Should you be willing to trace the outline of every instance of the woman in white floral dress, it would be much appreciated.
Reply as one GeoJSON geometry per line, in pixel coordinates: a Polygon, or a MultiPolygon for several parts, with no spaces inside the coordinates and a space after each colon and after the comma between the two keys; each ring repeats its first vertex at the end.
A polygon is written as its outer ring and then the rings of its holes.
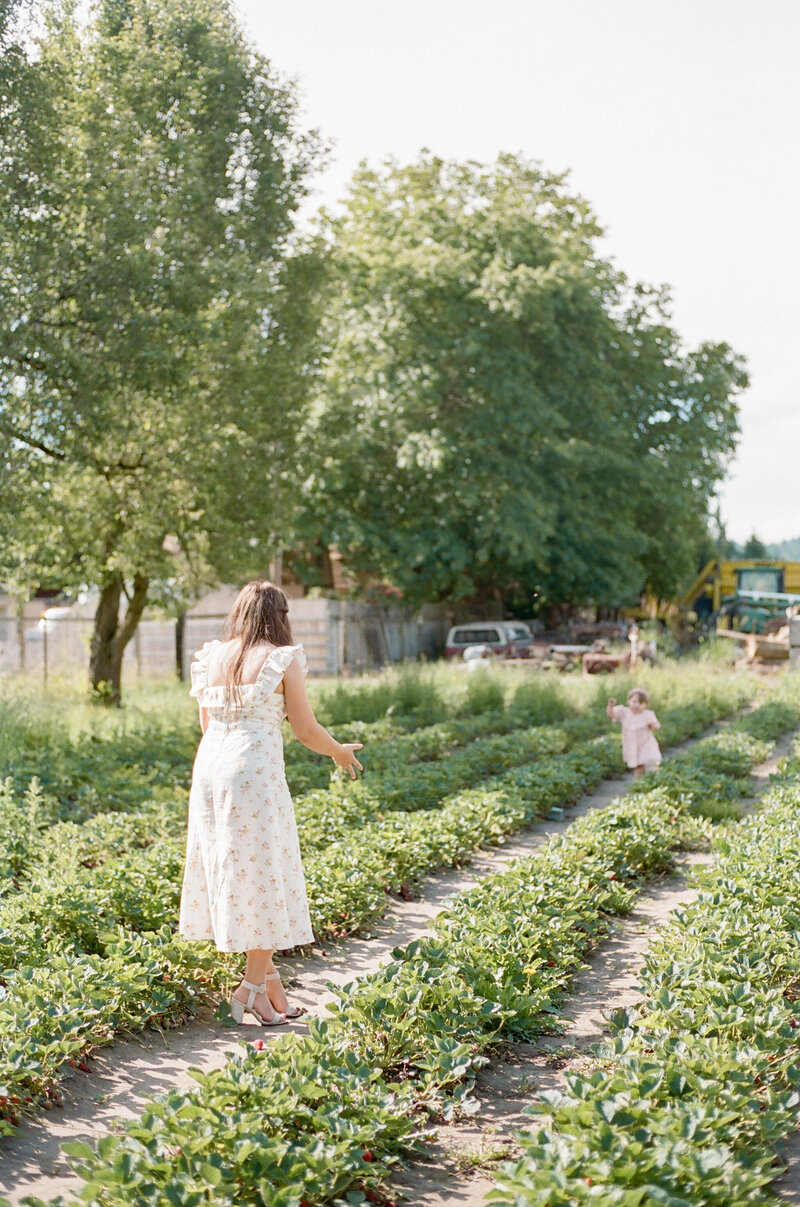
{"type": "Polygon", "coordinates": [[[179,931],[188,940],[213,940],[221,952],[247,952],[246,976],[231,997],[231,1012],[238,1023],[248,1011],[261,1025],[275,1025],[302,1012],[290,1008],[273,961],[274,951],[313,941],[294,811],[284,772],[281,721],[287,717],[298,739],[313,750],[331,757],[355,779],[359,744],[340,744],[316,721],[305,691],[306,662],[301,644],[292,644],[286,597],[278,587],[266,582],[251,582],[240,593],[227,620],[227,641],[210,641],[197,654],[192,667],[192,696],[198,699],[202,737],[195,760],[190,797],[187,854],[181,901],[179,931]]]}

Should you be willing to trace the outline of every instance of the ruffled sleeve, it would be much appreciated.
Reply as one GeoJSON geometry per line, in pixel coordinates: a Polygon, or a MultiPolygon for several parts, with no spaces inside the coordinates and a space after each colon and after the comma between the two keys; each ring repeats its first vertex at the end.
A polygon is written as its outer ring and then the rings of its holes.
{"type": "Polygon", "coordinates": [[[201,699],[208,685],[208,669],[211,652],[222,643],[217,639],[205,643],[201,649],[195,653],[190,669],[191,677],[190,697],[201,699]]]}
{"type": "Polygon", "coordinates": [[[615,722],[624,722],[628,709],[624,706],[617,705],[612,708],[612,717],[615,722]]]}
{"type": "Polygon", "coordinates": [[[307,661],[302,643],[278,647],[268,655],[259,673],[256,683],[259,692],[265,696],[271,694],[281,681],[290,663],[296,658],[304,674],[308,673],[307,661]]]}

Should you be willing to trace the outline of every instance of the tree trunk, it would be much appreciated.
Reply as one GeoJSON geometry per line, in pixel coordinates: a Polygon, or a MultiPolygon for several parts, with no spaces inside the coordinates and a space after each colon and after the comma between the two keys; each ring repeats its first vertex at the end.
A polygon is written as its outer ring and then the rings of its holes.
{"type": "Polygon", "coordinates": [[[181,609],[176,618],[175,631],[175,644],[176,666],[177,677],[180,681],[184,681],[184,651],[185,645],[186,611],[181,609]]]}
{"type": "Polygon", "coordinates": [[[16,622],[17,638],[19,658],[19,670],[24,673],[26,669],[25,621],[24,612],[25,603],[18,599],[16,613],[16,622]]]}
{"type": "Polygon", "coordinates": [[[103,704],[118,706],[121,702],[121,675],[123,655],[127,645],[134,635],[142,615],[146,601],[149,579],[142,575],[135,575],[133,593],[128,599],[124,617],[120,617],[120,606],[125,585],[120,575],[115,577],[102,586],[96,614],[90,658],[90,683],[94,699],[103,704]]]}

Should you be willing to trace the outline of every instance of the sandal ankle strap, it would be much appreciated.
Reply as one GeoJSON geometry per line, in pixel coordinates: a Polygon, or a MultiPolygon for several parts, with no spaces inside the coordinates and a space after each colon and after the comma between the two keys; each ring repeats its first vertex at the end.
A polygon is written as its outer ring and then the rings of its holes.
{"type": "Polygon", "coordinates": [[[265,974],[265,981],[280,981],[280,974],[276,971],[272,973],[265,974]]]}
{"type": "Polygon", "coordinates": [[[243,979],[241,983],[243,987],[249,990],[247,1003],[246,1004],[247,1009],[251,1011],[257,995],[266,993],[266,984],[262,984],[258,985],[243,979]]]}

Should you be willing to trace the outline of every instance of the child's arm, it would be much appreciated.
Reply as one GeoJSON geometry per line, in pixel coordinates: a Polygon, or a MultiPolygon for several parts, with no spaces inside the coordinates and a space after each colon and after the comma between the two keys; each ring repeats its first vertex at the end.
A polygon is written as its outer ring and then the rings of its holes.
{"type": "Polygon", "coordinates": [[[660,723],[653,712],[651,710],[650,715],[648,722],[648,728],[652,730],[657,730],[661,728],[660,723]]]}
{"type": "Polygon", "coordinates": [[[609,720],[615,720],[614,714],[614,710],[616,706],[616,698],[609,698],[607,703],[606,714],[609,720]]]}

